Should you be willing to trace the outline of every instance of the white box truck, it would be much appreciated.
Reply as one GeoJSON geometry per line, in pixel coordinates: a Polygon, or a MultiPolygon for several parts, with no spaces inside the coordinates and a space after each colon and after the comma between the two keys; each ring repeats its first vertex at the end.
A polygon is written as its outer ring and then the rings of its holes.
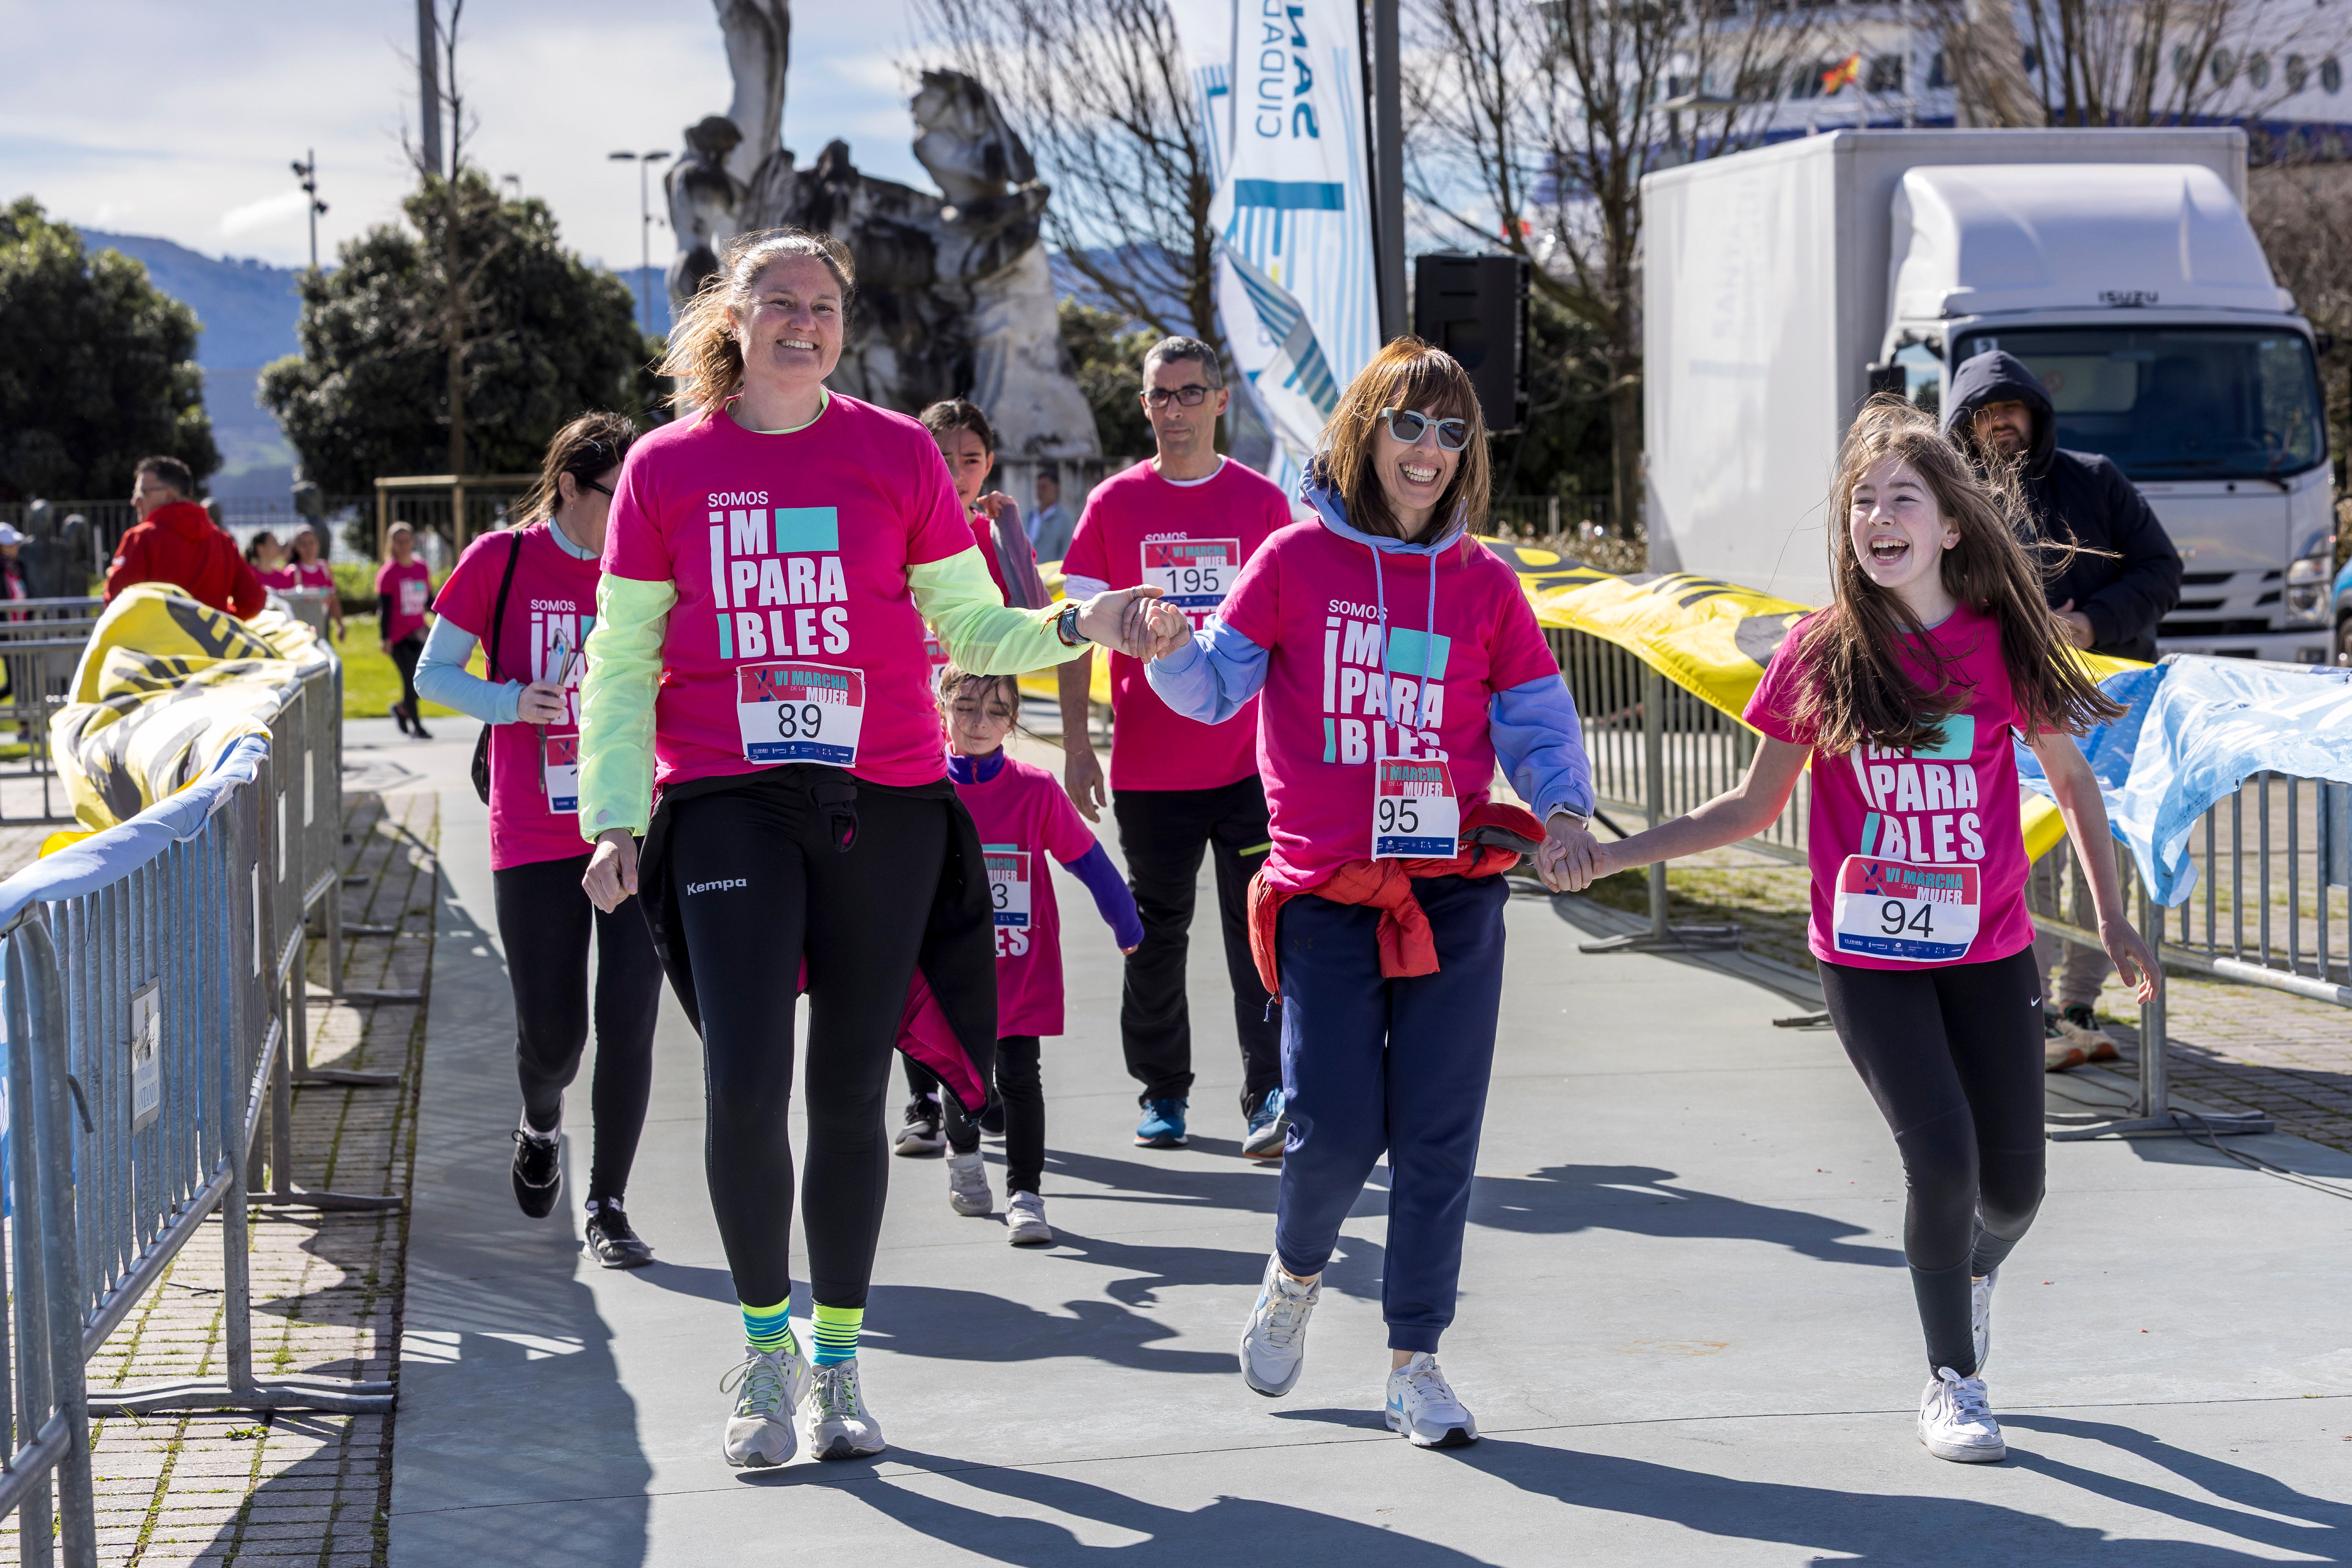
{"type": "Polygon", "coordinates": [[[2021,357],[2049,386],[2061,448],[2105,454],[2137,485],[2184,557],[2182,598],[2158,634],[2164,649],[2317,664],[2328,656],[2334,491],[2312,329],[2275,281],[2244,215],[2245,138],[2237,130],[1842,131],[1676,168],[1644,178],[1645,510],[1653,569],[1706,574],[1814,605],[1828,600],[1826,496],[1842,433],[1874,388],[1892,386],[1935,410],[1962,360],[1997,347],[2021,357]]]}

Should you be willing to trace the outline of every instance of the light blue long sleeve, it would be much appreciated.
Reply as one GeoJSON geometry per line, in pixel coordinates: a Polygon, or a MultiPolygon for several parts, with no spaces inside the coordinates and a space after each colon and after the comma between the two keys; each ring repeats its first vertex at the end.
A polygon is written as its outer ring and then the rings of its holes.
{"type": "Polygon", "coordinates": [[[1507,777],[1521,798],[1528,802],[1540,821],[1560,806],[1589,817],[1594,805],[1591,765],[1581,741],[1580,724],[1572,698],[1560,677],[1555,675],[1495,692],[1489,703],[1490,739],[1507,777]]]}
{"type": "Polygon", "coordinates": [[[1233,717],[1265,687],[1268,666],[1268,651],[1216,617],[1195,634],[1191,643],[1145,668],[1150,688],[1178,714],[1205,723],[1223,723],[1233,717]]]}
{"type": "Polygon", "coordinates": [[[465,668],[478,645],[478,638],[444,616],[433,626],[415,671],[414,682],[420,697],[491,724],[518,722],[522,683],[515,681],[498,683],[473,675],[465,668]]]}

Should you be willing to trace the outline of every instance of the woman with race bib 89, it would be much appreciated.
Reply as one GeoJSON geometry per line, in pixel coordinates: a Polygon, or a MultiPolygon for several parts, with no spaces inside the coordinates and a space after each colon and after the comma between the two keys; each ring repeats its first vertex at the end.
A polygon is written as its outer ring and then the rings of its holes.
{"type": "Polygon", "coordinates": [[[882,1117],[893,1047],[918,961],[964,1050],[925,1061],[972,1114],[983,1108],[995,1033],[995,978],[986,877],[974,828],[950,787],[924,641],[927,619],[962,668],[1012,675],[1072,659],[1089,643],[1142,645],[1144,610],[1135,591],[1034,611],[1009,610],[991,581],[935,441],[917,421],[828,392],[854,289],[850,258],[830,238],[777,229],[740,237],[674,329],[664,373],[676,379],[681,416],[631,448],[614,499],[583,697],[580,820],[595,847],[583,883],[602,909],[642,893],[665,967],[704,1041],[708,1099],[707,1176],[749,1343],[723,1384],[737,1394],[721,1447],[729,1464],[771,1467],[793,1457],[796,1406],[819,1458],[873,1455],[885,1445],[862,1396],[856,1356],[890,1162],[882,1117]],[[788,1239],[795,1188],[786,1124],[794,1055],[794,981],[803,963],[810,1003],[803,1217],[814,1303],[814,1371],[790,1325],[788,1239]]]}
{"type": "Polygon", "coordinates": [[[1790,626],[1744,714],[1764,740],[1743,782],[1689,815],[1601,848],[1599,874],[1696,853],[1753,837],[1777,817],[1810,762],[1811,949],[1838,1037],[1896,1138],[1908,1191],[1904,1245],[1930,1366],[1917,1421],[1921,1442],[1938,1458],[1998,1462],[2007,1452],[1983,1380],[1998,1270],[2032,1222],[2044,1192],[2042,1030],[2012,732],[2039,758],[2091,883],[2102,946],[2145,1001],[2161,982],[2153,953],[2126,920],[2101,794],[2072,735],[2122,713],[2073,654],[2020,535],[2021,499],[2001,479],[1983,479],[1927,416],[1891,397],[1868,406],[1848,432],[1830,502],[1832,605],[1790,626]]]}
{"type": "Polygon", "coordinates": [[[1265,988],[1282,996],[1283,1100],[1288,1119],[1273,1253],[1239,1349],[1244,1382],[1268,1397],[1288,1393],[1301,1373],[1307,1323],[1341,1228],[1383,1152],[1391,1169],[1382,1302],[1391,1355],[1385,1419],[1416,1446],[1445,1448],[1475,1441],[1478,1429],[1433,1359],[1454,1311],[1467,1207],[1492,1062],[1503,974],[1505,871],[1523,850],[1579,863],[1592,857],[1591,775],[1572,701],[1512,569],[1468,536],[1485,521],[1491,481],[1481,411],[1466,374],[1451,357],[1409,336],[1391,342],[1347,388],[1300,491],[1318,517],[1278,531],[1248,560],[1218,615],[1196,636],[1173,606],[1154,605],[1151,686],[1180,715],[1222,723],[1263,692],[1256,752],[1269,805],[1273,848],[1250,889],[1251,942],[1265,988]],[[1498,760],[1530,812],[1488,799],[1498,760]]]}

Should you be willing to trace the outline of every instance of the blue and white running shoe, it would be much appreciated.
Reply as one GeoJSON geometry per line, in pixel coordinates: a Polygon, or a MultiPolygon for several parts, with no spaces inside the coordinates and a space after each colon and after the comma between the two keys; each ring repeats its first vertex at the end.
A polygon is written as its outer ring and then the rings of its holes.
{"type": "Polygon", "coordinates": [[[1187,1143],[1186,1115],[1189,1102],[1183,1099],[1160,1099],[1145,1102],[1142,1118],[1133,1139],[1137,1146],[1164,1148],[1182,1147],[1187,1143]]]}
{"type": "Polygon", "coordinates": [[[1246,1157],[1263,1160],[1279,1160],[1284,1152],[1288,1125],[1284,1090],[1278,1087],[1268,1091],[1247,1117],[1247,1128],[1241,1150],[1246,1157]]]}
{"type": "Polygon", "coordinates": [[[1406,1436],[1414,1446],[1441,1448],[1465,1447],[1479,1440],[1475,1420],[1456,1396],[1432,1355],[1416,1352],[1406,1364],[1391,1371],[1386,1385],[1386,1421],[1391,1429],[1406,1436]]]}
{"type": "Polygon", "coordinates": [[[1319,1297],[1319,1279],[1313,1284],[1301,1284],[1280,1268],[1278,1254],[1269,1258],[1260,1293],[1240,1342],[1239,1361],[1246,1384],[1255,1392],[1272,1398],[1288,1394],[1303,1369],[1306,1328],[1319,1297]]]}

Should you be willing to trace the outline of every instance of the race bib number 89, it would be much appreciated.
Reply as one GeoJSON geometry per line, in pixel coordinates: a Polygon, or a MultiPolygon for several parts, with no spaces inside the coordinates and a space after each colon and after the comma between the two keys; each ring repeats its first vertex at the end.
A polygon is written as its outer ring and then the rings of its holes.
{"type": "Polygon", "coordinates": [[[1980,912],[1979,868],[1972,864],[1916,864],[1864,856],[1850,856],[1843,862],[1832,899],[1833,947],[1842,953],[1917,963],[1951,963],[1963,959],[1978,933],[1980,912]]]}
{"type": "Polygon", "coordinates": [[[1390,758],[1376,763],[1372,829],[1373,858],[1451,858],[1458,853],[1460,813],[1448,766],[1444,760],[1390,758]]]}
{"type": "Polygon", "coordinates": [[[858,669],[797,662],[775,662],[738,667],[738,724],[747,762],[766,764],[803,762],[846,768],[856,763],[865,703],[864,673],[858,669]]]}

